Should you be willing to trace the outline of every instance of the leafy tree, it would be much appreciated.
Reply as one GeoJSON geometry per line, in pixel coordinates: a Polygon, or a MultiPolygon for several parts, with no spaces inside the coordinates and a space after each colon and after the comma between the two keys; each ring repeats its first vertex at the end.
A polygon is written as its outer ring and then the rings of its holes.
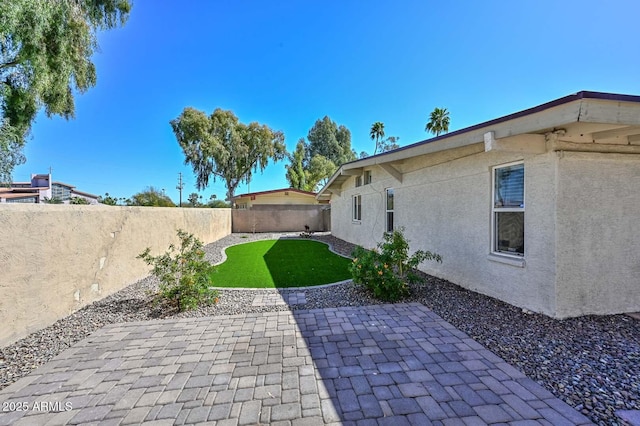
{"type": "Polygon", "coordinates": [[[312,192],[317,190],[337,169],[339,165],[356,159],[357,155],[351,147],[351,133],[343,124],[339,126],[327,116],[322,119],[317,120],[308,133],[307,137],[308,143],[306,143],[304,138],[299,139],[296,149],[289,157],[290,164],[286,166],[287,171],[286,177],[291,187],[312,192]]]}
{"type": "Polygon", "coordinates": [[[227,189],[227,199],[232,199],[237,188],[241,183],[250,181],[253,172],[258,170],[263,171],[270,159],[278,161],[284,158],[286,154],[283,132],[274,131],[267,126],[254,122],[247,125],[240,122],[233,112],[217,109],[209,116],[201,111],[188,107],[183,110],[180,116],[170,122],[177,139],[185,155],[185,164],[191,164],[196,177],[198,190],[203,189],[208,185],[210,177],[224,179],[227,189]]]}
{"type": "MultiPolygon", "coordinates": [[[[379,149],[380,153],[388,152],[389,151],[400,148],[400,146],[397,142],[400,137],[392,136],[387,137],[387,138],[376,143],[376,147],[379,149]]],[[[359,156],[360,160],[369,156],[369,155],[366,151],[362,151],[359,156]]]]}
{"type": "Polygon", "coordinates": [[[230,203],[228,203],[222,200],[213,200],[207,203],[207,207],[212,208],[229,208],[231,207],[230,203]]]}
{"type": "Polygon", "coordinates": [[[0,123],[0,186],[10,186],[12,179],[11,175],[14,168],[19,165],[24,163],[26,159],[22,151],[24,143],[24,139],[16,129],[8,124],[8,119],[3,119],[0,123]]]}
{"type": "Polygon", "coordinates": [[[370,136],[372,140],[375,140],[375,145],[374,154],[372,155],[376,155],[377,152],[379,147],[379,140],[383,137],[385,136],[384,125],[384,123],[380,122],[374,122],[370,130],[370,136]]]}
{"type": "Polygon", "coordinates": [[[400,146],[397,142],[400,138],[395,136],[390,136],[380,142],[380,152],[382,153],[386,152],[400,148],[400,146]]]}
{"type": "Polygon", "coordinates": [[[308,147],[308,158],[312,158],[316,155],[321,155],[330,160],[338,167],[347,162],[355,160],[358,157],[351,147],[351,132],[343,125],[339,126],[327,116],[316,121],[314,125],[309,131],[307,137],[309,142],[308,147]]]}
{"type": "Polygon", "coordinates": [[[71,197],[69,201],[70,204],[81,205],[89,205],[90,203],[87,199],[82,197],[74,196],[75,197],[71,197]]]}
{"type": "Polygon", "coordinates": [[[304,138],[300,138],[296,146],[296,149],[293,153],[288,155],[290,164],[285,166],[287,171],[286,174],[286,178],[289,183],[290,187],[302,190],[310,190],[307,181],[307,176],[308,172],[305,168],[306,164],[307,151],[304,138]]]}
{"type": "Polygon", "coordinates": [[[200,204],[199,199],[203,197],[199,195],[195,192],[192,192],[188,197],[188,201],[192,207],[198,207],[200,204]]]}
{"type": "Polygon", "coordinates": [[[309,191],[314,192],[317,188],[325,185],[330,177],[337,170],[337,166],[330,160],[321,155],[316,155],[310,159],[308,170],[307,181],[310,188],[309,191]]]}
{"type": "Polygon", "coordinates": [[[119,199],[115,197],[110,196],[109,193],[105,193],[105,197],[99,197],[97,202],[107,205],[115,206],[118,205],[119,199]]]}
{"type": "Polygon", "coordinates": [[[231,204],[226,202],[222,200],[218,200],[216,194],[212,194],[209,199],[209,200],[205,206],[211,208],[230,208],[231,204]]]}
{"type": "Polygon", "coordinates": [[[286,176],[290,186],[294,188],[306,191],[313,192],[317,190],[319,186],[323,185],[327,180],[335,171],[337,167],[332,161],[321,155],[317,154],[309,160],[307,147],[303,139],[300,139],[293,154],[289,155],[290,164],[286,166],[287,171],[286,176]]]}
{"type": "Polygon", "coordinates": [[[127,205],[136,206],[168,207],[175,207],[175,205],[168,196],[164,194],[159,190],[153,187],[148,187],[143,191],[133,195],[131,199],[127,200],[127,205]]]}
{"type": "Polygon", "coordinates": [[[43,107],[48,116],[59,115],[67,119],[72,118],[75,112],[74,93],[83,93],[96,84],[96,69],[90,58],[97,47],[97,32],[123,25],[129,16],[131,5],[130,0],[1,0],[0,5],[0,106],[1,113],[0,134],[0,181],[8,181],[15,166],[24,163],[23,148],[38,110],[43,107]]]}
{"type": "Polygon", "coordinates": [[[61,199],[57,197],[53,197],[51,198],[45,197],[43,201],[47,204],[61,204],[63,203],[62,199],[61,199]]]}
{"type": "Polygon", "coordinates": [[[425,131],[427,131],[438,136],[442,133],[447,133],[449,129],[450,120],[449,113],[446,108],[436,108],[431,112],[429,121],[425,127],[425,131]]]}

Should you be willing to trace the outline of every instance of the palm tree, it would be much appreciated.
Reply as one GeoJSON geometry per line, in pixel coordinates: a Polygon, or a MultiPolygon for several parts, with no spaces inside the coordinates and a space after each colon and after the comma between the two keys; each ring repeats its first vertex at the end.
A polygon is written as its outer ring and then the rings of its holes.
{"type": "Polygon", "coordinates": [[[376,141],[374,153],[374,156],[377,152],[380,139],[385,136],[384,127],[384,123],[380,122],[375,122],[372,126],[370,131],[370,135],[371,139],[376,141]]]}
{"type": "Polygon", "coordinates": [[[434,134],[438,137],[442,132],[447,133],[449,129],[450,120],[449,113],[446,108],[436,108],[431,112],[429,121],[426,125],[425,130],[434,134]]]}

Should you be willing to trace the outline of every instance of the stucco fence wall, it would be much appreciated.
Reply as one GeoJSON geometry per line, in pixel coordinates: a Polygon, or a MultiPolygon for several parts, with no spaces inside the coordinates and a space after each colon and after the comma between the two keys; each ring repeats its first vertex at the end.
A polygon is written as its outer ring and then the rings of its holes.
{"type": "Polygon", "coordinates": [[[170,244],[177,242],[177,228],[193,234],[206,244],[217,240],[231,233],[231,209],[195,209],[34,204],[1,204],[0,212],[0,346],[4,346],[48,325],[82,307],[117,291],[149,275],[150,267],[135,257],[149,246],[153,255],[165,252],[170,244]]]}
{"type": "Polygon", "coordinates": [[[242,232],[255,233],[266,232],[300,232],[305,230],[305,225],[309,226],[310,230],[315,231],[325,231],[329,230],[330,218],[330,212],[328,205],[257,205],[248,210],[238,209],[232,211],[233,232],[242,232]]]}

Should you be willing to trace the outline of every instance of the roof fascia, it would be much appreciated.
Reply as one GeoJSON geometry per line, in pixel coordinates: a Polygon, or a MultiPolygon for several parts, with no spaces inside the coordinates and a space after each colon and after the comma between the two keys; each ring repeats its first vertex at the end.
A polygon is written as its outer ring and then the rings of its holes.
{"type": "Polygon", "coordinates": [[[583,91],[518,112],[413,144],[388,152],[343,164],[331,177],[327,183],[318,193],[317,198],[327,190],[339,176],[347,174],[347,170],[376,166],[374,165],[398,163],[413,157],[466,146],[477,143],[484,143],[484,134],[493,131],[494,138],[498,139],[530,133],[539,134],[573,122],[590,122],[640,125],[640,116],[637,112],[640,104],[640,96],[583,91]],[[612,101],[617,103],[618,111],[611,113],[612,101]]]}
{"type": "Polygon", "coordinates": [[[281,192],[295,192],[303,195],[307,195],[315,197],[317,193],[306,191],[301,190],[294,188],[284,188],[282,189],[270,190],[251,193],[247,193],[234,196],[231,200],[252,196],[256,196],[269,194],[273,194],[281,192]]]}

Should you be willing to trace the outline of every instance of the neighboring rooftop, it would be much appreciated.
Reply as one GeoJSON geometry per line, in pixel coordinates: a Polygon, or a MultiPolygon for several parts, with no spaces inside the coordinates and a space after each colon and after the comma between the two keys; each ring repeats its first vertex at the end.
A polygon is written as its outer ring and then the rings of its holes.
{"type": "Polygon", "coordinates": [[[283,192],[293,192],[305,195],[316,196],[316,193],[297,189],[293,188],[284,188],[280,189],[277,189],[264,191],[247,193],[234,196],[233,199],[248,197],[253,196],[259,196],[264,195],[275,194],[283,192]]]}

